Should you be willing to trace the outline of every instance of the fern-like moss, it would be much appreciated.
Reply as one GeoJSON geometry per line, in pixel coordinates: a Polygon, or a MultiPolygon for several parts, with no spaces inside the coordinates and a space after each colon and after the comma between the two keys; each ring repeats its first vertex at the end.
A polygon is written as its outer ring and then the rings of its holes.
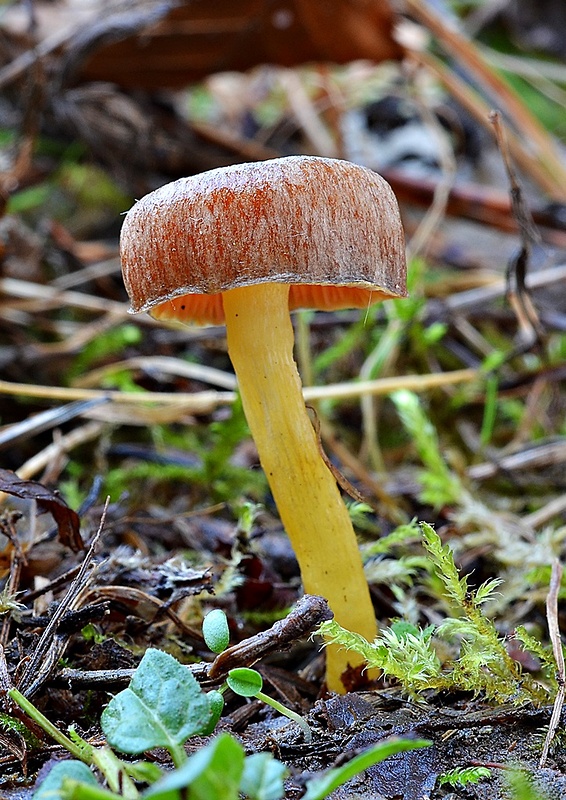
{"type": "Polygon", "coordinates": [[[468,768],[456,768],[438,776],[438,781],[439,785],[443,785],[447,784],[453,787],[464,787],[470,784],[474,784],[491,776],[491,770],[485,767],[472,767],[468,768]]]}
{"type": "MultiPolygon", "coordinates": [[[[435,625],[430,625],[423,629],[404,621],[395,622],[370,643],[361,636],[346,630],[333,621],[323,623],[318,630],[327,642],[337,644],[361,654],[366,660],[369,667],[379,669],[388,677],[397,679],[405,692],[415,699],[426,689],[482,693],[491,701],[520,704],[528,702],[539,704],[550,702],[552,691],[521,671],[521,666],[508,655],[505,639],[500,637],[493,622],[484,614],[482,608],[499,586],[499,580],[488,580],[474,592],[470,590],[466,576],[461,577],[455,564],[452,552],[430,525],[422,523],[423,542],[432,566],[432,570],[454,615],[435,625]],[[442,642],[448,642],[458,647],[458,657],[442,665],[435,646],[442,642]]],[[[544,652],[547,668],[552,664],[551,653],[544,652]]],[[[536,653],[540,658],[544,651],[537,648],[536,653]]],[[[523,640],[528,644],[528,638],[523,634],[523,640]]]]}

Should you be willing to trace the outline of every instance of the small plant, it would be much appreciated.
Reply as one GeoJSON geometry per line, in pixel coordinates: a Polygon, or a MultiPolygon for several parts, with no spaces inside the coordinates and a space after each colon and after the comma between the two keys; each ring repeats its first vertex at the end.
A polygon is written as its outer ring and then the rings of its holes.
{"type": "Polygon", "coordinates": [[[202,690],[191,672],[166,653],[151,648],[146,653],[134,675],[129,687],[117,694],[110,702],[102,714],[101,723],[109,744],[124,753],[134,754],[158,747],[164,747],[170,754],[173,762],[178,768],[186,761],[186,755],[183,746],[187,739],[207,730],[215,710],[208,697],[202,690]]]}
{"type": "MultiPolygon", "coordinates": [[[[258,753],[246,756],[241,745],[230,734],[220,734],[189,758],[183,746],[190,736],[210,734],[211,721],[218,717],[217,692],[204,693],[189,670],[163,651],[147,650],[129,686],[111,700],[101,717],[101,726],[109,744],[96,748],[70,729],[68,737],[58,729],[16,689],[9,690],[10,697],[47,733],[70,752],[74,759],[57,763],[34,792],[33,800],[234,800],[244,797],[253,800],[277,800],[284,797],[284,781],[287,775],[287,768],[269,753],[258,753]],[[156,747],[163,747],[170,753],[175,769],[165,772],[151,761],[126,761],[117,756],[115,750],[130,755],[137,755],[156,747]],[[104,785],[98,782],[90,767],[96,767],[104,785]]],[[[429,745],[427,741],[392,739],[380,743],[341,766],[308,783],[306,800],[322,800],[336,788],[368,767],[396,753],[429,745]]]]}
{"type": "Polygon", "coordinates": [[[420,500],[438,508],[444,505],[461,503],[465,494],[465,490],[457,476],[449,469],[441,453],[436,430],[426,415],[416,394],[407,390],[398,390],[391,395],[403,424],[411,436],[424,467],[418,475],[421,486],[420,500]]]}
{"type": "Polygon", "coordinates": [[[312,733],[310,727],[302,717],[267,695],[262,691],[263,685],[263,681],[261,675],[255,670],[243,667],[230,670],[226,682],[228,686],[234,693],[244,697],[254,697],[262,701],[293,721],[297,723],[304,735],[305,742],[310,743],[312,740],[312,733]]]}
{"type": "Polygon", "coordinates": [[[550,800],[549,795],[536,785],[536,782],[532,774],[527,770],[518,766],[508,771],[506,775],[510,793],[511,800],[550,800]]]}
{"type": "Polygon", "coordinates": [[[414,578],[417,573],[428,568],[428,562],[424,555],[411,553],[405,554],[399,551],[400,546],[413,541],[419,541],[421,537],[421,530],[417,520],[413,519],[396,527],[391,533],[381,536],[373,541],[361,544],[365,573],[369,582],[373,584],[387,584],[399,601],[404,595],[403,587],[410,586],[414,583],[414,578]]]}
{"type": "MultiPolygon", "coordinates": [[[[499,636],[493,622],[485,616],[481,607],[493,594],[499,584],[499,580],[489,580],[472,592],[465,577],[460,577],[449,546],[443,545],[439,536],[430,525],[422,523],[423,542],[433,569],[433,576],[453,614],[438,625],[430,625],[423,629],[404,621],[395,622],[371,643],[359,635],[345,630],[332,620],[321,624],[318,632],[329,642],[354,650],[364,656],[369,668],[377,668],[400,682],[407,694],[417,699],[420,692],[429,689],[454,691],[483,692],[488,700],[520,704],[525,702],[544,703],[550,701],[552,692],[522,671],[520,665],[508,655],[504,639],[499,636]],[[434,646],[435,639],[459,643],[459,657],[446,664],[441,663],[434,646]]],[[[529,638],[523,635],[524,646],[529,647],[529,638]]]]}
{"type": "Polygon", "coordinates": [[[468,768],[456,768],[438,776],[438,783],[440,786],[447,785],[454,787],[463,788],[470,784],[474,784],[491,776],[491,770],[486,767],[470,767],[468,768]]]}
{"type": "MultiPolygon", "coordinates": [[[[248,668],[243,667],[230,670],[224,686],[220,688],[218,694],[222,695],[226,688],[230,688],[234,693],[242,697],[256,697],[296,723],[301,728],[306,742],[312,741],[312,733],[310,727],[303,718],[276,700],[263,693],[263,680],[258,671],[248,668]]],[[[226,616],[221,609],[214,609],[203,619],[203,633],[205,641],[212,652],[221,653],[227,648],[229,641],[229,631],[226,616]]]]}

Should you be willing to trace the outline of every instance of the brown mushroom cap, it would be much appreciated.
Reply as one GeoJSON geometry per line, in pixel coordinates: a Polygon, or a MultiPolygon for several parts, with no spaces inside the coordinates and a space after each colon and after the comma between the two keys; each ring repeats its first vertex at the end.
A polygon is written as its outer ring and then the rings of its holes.
{"type": "Polygon", "coordinates": [[[127,213],[121,233],[122,270],[133,313],[149,310],[154,317],[200,323],[220,323],[224,321],[221,293],[230,289],[267,282],[290,283],[289,309],[306,308],[336,309],[368,306],[377,300],[406,295],[404,239],[396,198],[386,181],[374,172],[349,162],[308,156],[292,156],[263,162],[240,164],[177,180],[145,196],[127,213]]]}

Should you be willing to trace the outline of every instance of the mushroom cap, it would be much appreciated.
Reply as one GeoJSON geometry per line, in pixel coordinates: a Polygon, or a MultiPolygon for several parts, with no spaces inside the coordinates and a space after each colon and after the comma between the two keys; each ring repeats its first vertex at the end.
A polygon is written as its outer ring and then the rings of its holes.
{"type": "Polygon", "coordinates": [[[404,238],[397,202],[388,182],[370,170],[346,161],[310,156],[292,156],[260,162],[237,164],[174,181],[144,196],[126,215],[121,234],[121,256],[124,281],[131,301],[131,312],[149,311],[154,317],[192,323],[223,323],[222,291],[267,282],[290,283],[289,307],[331,309],[365,307],[379,299],[406,296],[406,270],[404,238]]]}

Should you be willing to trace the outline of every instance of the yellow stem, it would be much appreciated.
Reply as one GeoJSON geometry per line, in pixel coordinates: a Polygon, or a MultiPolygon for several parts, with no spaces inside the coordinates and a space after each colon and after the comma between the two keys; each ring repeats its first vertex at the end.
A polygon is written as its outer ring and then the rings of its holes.
{"type": "MultiPolygon", "coordinates": [[[[229,353],[237,376],[245,414],[284,526],[298,559],[305,592],[325,596],[339,624],[372,640],[378,630],[353,526],[334,479],[321,457],[316,436],[304,404],[300,378],[293,357],[293,332],[288,309],[288,286],[280,284],[264,284],[230,290],[223,295],[229,353]]],[[[327,685],[331,690],[344,692],[341,676],[349,664],[356,666],[363,660],[355,654],[332,646],[327,649],[327,685]]]]}

